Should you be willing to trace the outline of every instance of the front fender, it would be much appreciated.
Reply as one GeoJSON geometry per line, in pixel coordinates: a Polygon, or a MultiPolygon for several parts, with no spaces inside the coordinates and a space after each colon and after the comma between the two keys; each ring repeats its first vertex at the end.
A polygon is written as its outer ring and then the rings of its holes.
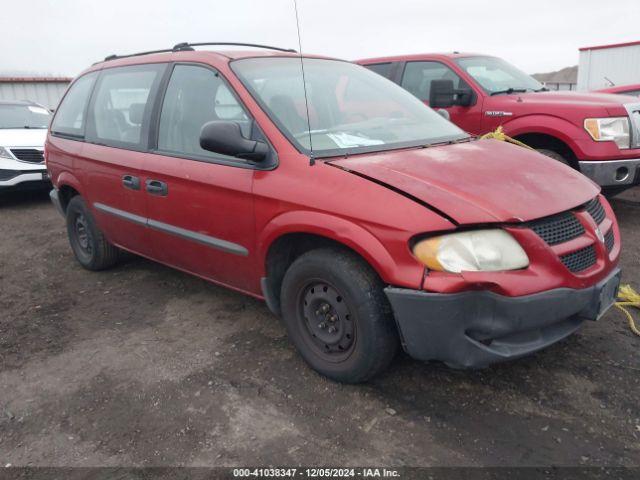
{"type": "Polygon", "coordinates": [[[584,151],[580,145],[579,140],[584,140],[587,135],[584,130],[567,120],[556,116],[535,114],[518,117],[506,122],[502,125],[504,132],[511,137],[515,137],[525,134],[544,134],[554,137],[563,142],[573,151],[576,157],[580,158],[584,155],[584,151]]]}
{"type": "Polygon", "coordinates": [[[369,231],[352,221],[332,215],[320,212],[298,210],[284,213],[275,217],[265,225],[258,237],[257,248],[261,260],[261,277],[266,275],[266,258],[270,247],[277,239],[284,235],[294,233],[314,234],[340,243],[355,251],[367,261],[383,280],[387,284],[407,287],[416,289],[420,288],[424,273],[424,268],[409,253],[408,244],[403,240],[394,245],[394,249],[402,248],[394,255],[369,231]],[[396,262],[395,258],[401,259],[396,262]]]}

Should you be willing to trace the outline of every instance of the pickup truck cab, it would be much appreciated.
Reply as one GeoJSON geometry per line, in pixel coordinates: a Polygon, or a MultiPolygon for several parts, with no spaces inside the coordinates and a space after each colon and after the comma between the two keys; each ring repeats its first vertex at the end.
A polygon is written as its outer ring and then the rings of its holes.
{"type": "Polygon", "coordinates": [[[279,50],[203,51],[184,43],[166,51],[107,59],[92,66],[72,82],[55,115],[46,142],[46,161],[54,186],[50,196],[65,219],[70,245],[78,262],[89,271],[115,266],[123,249],[266,301],[270,309],[282,318],[292,342],[311,367],[333,379],[346,382],[362,382],[386,368],[401,345],[414,359],[442,361],[456,367],[478,367],[531,354],[572,334],[587,320],[597,320],[614,301],[619,279],[620,236],[614,213],[596,185],[572,169],[531,150],[492,140],[477,140],[436,113],[399,86],[358,65],[349,62],[279,50]]]}
{"type": "Polygon", "coordinates": [[[604,191],[614,194],[640,183],[640,100],[636,97],[592,92],[548,91],[536,80],[500,58],[484,55],[460,53],[446,54],[424,54],[364,59],[357,62],[399,84],[433,108],[446,110],[454,123],[466,131],[476,135],[488,133],[501,126],[506,134],[581,172],[603,187],[604,191]]]}

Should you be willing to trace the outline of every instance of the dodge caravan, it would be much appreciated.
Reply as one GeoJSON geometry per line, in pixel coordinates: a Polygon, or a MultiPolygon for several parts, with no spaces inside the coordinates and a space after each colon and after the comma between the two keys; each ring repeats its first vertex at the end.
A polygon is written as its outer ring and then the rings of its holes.
{"type": "Polygon", "coordinates": [[[281,50],[204,51],[182,43],[171,50],[109,58],[88,68],[71,84],[54,117],[46,143],[46,164],[55,187],[50,196],[65,219],[72,252],[83,267],[95,271],[115,265],[123,249],[264,300],[270,309],[282,318],[292,343],[312,368],[337,381],[360,382],[370,378],[388,365],[400,347],[417,360],[438,360],[454,367],[478,367],[531,354],[572,334],[587,320],[596,320],[613,304],[619,281],[620,234],[613,211],[594,183],[569,167],[533,151],[493,140],[476,140],[399,86],[361,66],[344,61],[281,50]]]}

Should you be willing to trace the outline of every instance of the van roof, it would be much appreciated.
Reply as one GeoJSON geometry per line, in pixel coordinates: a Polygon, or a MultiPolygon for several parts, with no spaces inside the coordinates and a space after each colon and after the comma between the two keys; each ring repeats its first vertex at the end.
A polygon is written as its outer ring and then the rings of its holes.
{"type": "MultiPolygon", "coordinates": [[[[95,70],[110,66],[119,66],[150,63],[157,63],[171,61],[210,61],[214,59],[218,61],[226,61],[244,58],[265,57],[298,57],[302,56],[294,50],[253,44],[217,43],[212,43],[198,44],[179,44],[171,49],[143,52],[119,56],[115,55],[108,56],[102,61],[96,62],[87,71],[95,70]],[[206,46],[208,45],[232,45],[261,48],[266,50],[243,49],[223,50],[194,50],[194,46],[206,46]]],[[[328,59],[332,57],[304,54],[303,58],[320,58],[328,59]]]]}

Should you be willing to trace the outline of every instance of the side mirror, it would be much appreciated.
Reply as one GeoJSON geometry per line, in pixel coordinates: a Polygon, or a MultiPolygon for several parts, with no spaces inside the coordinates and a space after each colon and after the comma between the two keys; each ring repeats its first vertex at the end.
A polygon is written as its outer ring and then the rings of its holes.
{"type": "Polygon", "coordinates": [[[237,122],[217,120],[208,122],[202,127],[200,135],[200,146],[205,150],[225,155],[256,161],[260,161],[264,159],[269,152],[269,147],[265,142],[250,140],[245,138],[242,134],[241,127],[237,122]]]}
{"type": "Polygon", "coordinates": [[[453,106],[455,103],[455,90],[453,84],[453,80],[447,79],[439,79],[437,80],[432,80],[430,84],[429,105],[432,109],[439,108],[447,108],[453,106]]]}
{"type": "Polygon", "coordinates": [[[469,106],[474,104],[476,100],[476,94],[471,88],[459,89],[454,89],[453,84],[453,80],[447,79],[431,80],[429,104],[430,108],[447,108],[454,105],[465,106],[469,106]]]}
{"type": "Polygon", "coordinates": [[[456,105],[465,106],[470,106],[476,103],[476,93],[472,89],[468,88],[466,89],[460,89],[456,91],[457,95],[455,102],[456,105]]]}

